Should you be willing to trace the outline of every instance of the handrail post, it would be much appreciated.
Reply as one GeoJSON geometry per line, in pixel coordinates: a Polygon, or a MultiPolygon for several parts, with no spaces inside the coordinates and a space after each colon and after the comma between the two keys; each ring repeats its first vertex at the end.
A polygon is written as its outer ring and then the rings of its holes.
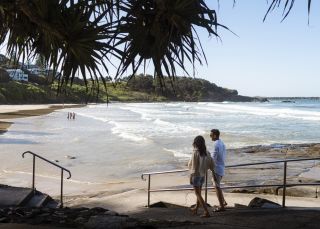
{"type": "Polygon", "coordinates": [[[27,154],[31,154],[33,157],[33,167],[32,182],[32,186],[33,194],[35,195],[36,190],[35,187],[35,158],[37,157],[57,167],[61,169],[61,191],[60,202],[61,202],[60,206],[62,209],[63,205],[63,171],[65,170],[70,175],[66,178],[69,179],[71,178],[71,172],[67,169],[57,164],[52,162],[47,159],[40,156],[30,151],[27,151],[22,154],[22,158],[24,158],[24,155],[27,154]]]}
{"type": "Polygon", "coordinates": [[[284,164],[284,170],[283,185],[283,192],[282,205],[283,209],[285,207],[286,193],[286,184],[287,168],[287,161],[285,161],[284,164]]]}
{"type": "Polygon", "coordinates": [[[149,209],[150,205],[150,188],[151,176],[149,173],[148,178],[148,199],[147,206],[149,209]]]}
{"type": "Polygon", "coordinates": [[[207,204],[207,186],[208,182],[207,184],[208,178],[208,172],[206,172],[205,179],[205,204],[207,204]]]}
{"type": "Polygon", "coordinates": [[[63,169],[61,169],[61,190],[60,199],[61,205],[60,203],[60,208],[63,208],[63,169]]]}
{"type": "Polygon", "coordinates": [[[35,155],[33,155],[33,169],[32,182],[32,186],[33,194],[35,194],[35,155]]]}

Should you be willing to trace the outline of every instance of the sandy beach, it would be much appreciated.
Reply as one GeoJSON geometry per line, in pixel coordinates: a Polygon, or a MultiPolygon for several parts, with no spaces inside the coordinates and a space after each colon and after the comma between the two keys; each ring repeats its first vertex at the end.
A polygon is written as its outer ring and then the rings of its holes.
{"type": "Polygon", "coordinates": [[[82,107],[85,105],[77,104],[43,104],[41,105],[0,105],[0,134],[6,132],[8,129],[12,124],[11,119],[21,118],[35,116],[43,115],[48,114],[54,111],[59,109],[70,108],[82,107]]]}

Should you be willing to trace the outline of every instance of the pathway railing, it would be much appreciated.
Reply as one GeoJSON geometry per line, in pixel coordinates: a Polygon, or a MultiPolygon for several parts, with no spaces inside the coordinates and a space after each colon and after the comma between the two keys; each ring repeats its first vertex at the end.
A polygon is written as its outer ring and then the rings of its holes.
{"type": "MultiPolygon", "coordinates": [[[[266,187],[277,187],[277,195],[280,188],[284,189],[283,190],[282,195],[282,207],[285,207],[286,197],[286,188],[296,186],[320,186],[320,181],[317,183],[297,183],[287,184],[287,164],[293,162],[301,161],[320,160],[320,156],[316,158],[309,158],[293,159],[279,160],[264,162],[249,163],[232,165],[226,166],[226,168],[231,168],[244,167],[258,165],[272,164],[283,163],[283,180],[282,184],[272,184],[254,185],[232,186],[221,187],[222,190],[229,189],[245,188],[266,187]]],[[[155,172],[144,173],[140,176],[142,180],[146,180],[144,176],[148,176],[148,180],[147,193],[148,194],[147,207],[150,207],[150,193],[154,192],[177,191],[182,191],[193,190],[193,187],[187,188],[175,188],[155,189],[151,189],[151,176],[155,175],[175,173],[180,173],[190,171],[187,169],[183,169],[179,170],[175,170],[155,172]]],[[[208,179],[206,175],[205,180],[205,188],[204,186],[205,194],[205,201],[207,204],[207,193],[208,189],[216,189],[213,187],[208,187],[208,179]]]]}
{"type": "Polygon", "coordinates": [[[69,179],[71,178],[71,172],[67,169],[57,164],[52,162],[47,159],[42,157],[37,154],[34,153],[30,151],[27,151],[22,154],[23,159],[25,154],[31,154],[33,157],[33,165],[32,182],[32,189],[34,192],[34,194],[36,190],[35,187],[35,161],[36,157],[37,157],[61,169],[61,181],[60,198],[60,206],[62,209],[63,205],[63,172],[65,171],[70,175],[66,178],[69,179]]]}

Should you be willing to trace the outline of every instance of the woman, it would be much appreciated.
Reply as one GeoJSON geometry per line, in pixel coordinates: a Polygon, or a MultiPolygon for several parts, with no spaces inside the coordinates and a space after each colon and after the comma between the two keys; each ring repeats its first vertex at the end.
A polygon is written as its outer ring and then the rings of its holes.
{"type": "Polygon", "coordinates": [[[197,214],[198,209],[200,204],[204,209],[204,214],[200,216],[203,217],[208,217],[210,216],[205,202],[204,201],[201,195],[201,191],[205,178],[208,169],[213,169],[213,166],[212,159],[208,151],[207,151],[204,138],[202,136],[198,136],[194,139],[193,146],[193,151],[192,156],[188,164],[188,165],[190,172],[190,184],[192,184],[194,188],[197,199],[197,202],[194,208],[190,208],[193,214],[197,214]]]}

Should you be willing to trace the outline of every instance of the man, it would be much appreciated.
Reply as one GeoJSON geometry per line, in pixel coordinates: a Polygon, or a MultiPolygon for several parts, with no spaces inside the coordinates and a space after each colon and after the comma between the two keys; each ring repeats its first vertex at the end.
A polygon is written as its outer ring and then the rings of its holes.
{"type": "Polygon", "coordinates": [[[225,162],[226,152],[225,146],[223,142],[220,138],[220,131],[217,129],[212,129],[210,133],[210,138],[211,136],[212,141],[214,141],[214,148],[212,152],[211,151],[211,156],[213,159],[215,166],[215,168],[213,174],[213,182],[215,186],[216,193],[220,206],[215,207],[215,211],[224,211],[227,204],[224,198],[224,196],[220,186],[221,180],[224,175],[225,162]]]}

